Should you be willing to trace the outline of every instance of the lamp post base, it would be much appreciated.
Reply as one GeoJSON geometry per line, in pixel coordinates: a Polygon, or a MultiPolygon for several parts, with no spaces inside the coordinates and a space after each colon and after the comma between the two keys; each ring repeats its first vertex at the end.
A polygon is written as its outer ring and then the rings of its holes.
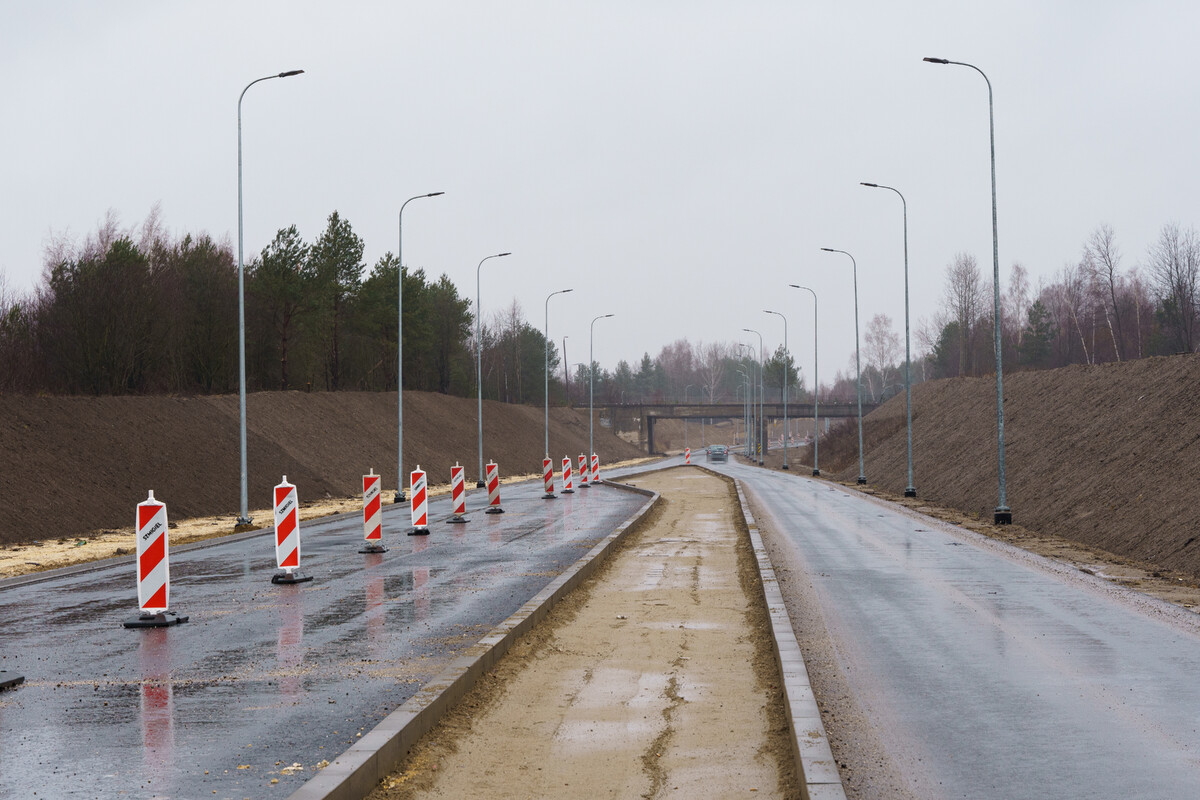
{"type": "Polygon", "coordinates": [[[997,507],[994,512],[994,524],[999,525],[1012,525],[1012,513],[1010,509],[1006,507],[997,507]]]}
{"type": "Polygon", "coordinates": [[[857,484],[861,485],[865,485],[867,482],[866,476],[860,475],[857,479],[857,484]]]}
{"type": "Polygon", "coordinates": [[[820,476],[821,474],[820,470],[815,468],[812,471],[812,476],[820,476]]]}
{"type": "Polygon", "coordinates": [[[476,488],[486,488],[486,484],[483,480],[479,480],[476,484],[476,488]]]}
{"type": "Polygon", "coordinates": [[[907,487],[904,492],[904,497],[915,498],[916,496],[916,491],[914,487],[907,487]]]}

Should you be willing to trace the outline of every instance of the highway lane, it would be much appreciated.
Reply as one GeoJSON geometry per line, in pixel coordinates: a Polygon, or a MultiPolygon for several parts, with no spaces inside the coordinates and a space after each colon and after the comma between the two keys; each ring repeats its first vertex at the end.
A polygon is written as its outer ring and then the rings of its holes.
{"type": "Polygon", "coordinates": [[[1016,549],[807,477],[732,463],[706,465],[741,479],[761,507],[758,522],[800,563],[814,587],[844,676],[880,741],[916,796],[927,798],[1188,798],[1200,795],[1200,617],[1016,549]]]}
{"type": "Polygon", "coordinates": [[[408,537],[408,506],[384,506],[385,554],[361,555],[362,523],[358,514],[302,523],[302,573],[314,575],[313,583],[273,586],[274,554],[271,534],[172,554],[172,607],[191,621],[165,630],[126,630],[120,623],[137,615],[133,563],[118,564],[23,585],[0,585],[0,651],[17,660],[27,684],[0,697],[0,797],[89,797],[164,798],[285,796],[311,776],[318,761],[332,759],[418,690],[454,656],[516,610],[644,503],[645,497],[603,485],[542,501],[540,483],[504,487],[505,515],[484,515],[485,491],[470,493],[467,524],[449,525],[449,498],[433,500],[429,537],[408,537]]]}

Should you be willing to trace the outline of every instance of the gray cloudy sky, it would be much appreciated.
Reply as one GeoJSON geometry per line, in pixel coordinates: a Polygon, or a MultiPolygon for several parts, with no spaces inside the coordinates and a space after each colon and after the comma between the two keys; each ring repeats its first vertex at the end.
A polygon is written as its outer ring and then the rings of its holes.
{"type": "Polygon", "coordinates": [[[846,249],[858,258],[861,323],[886,312],[903,332],[902,213],[895,194],[858,186],[862,180],[894,185],[908,198],[913,329],[940,303],[945,266],[958,251],[972,252],[990,276],[991,242],[986,84],[971,69],[922,63],[923,55],[972,62],[989,74],[995,93],[1001,272],[1020,261],[1036,281],[1078,257],[1083,240],[1102,221],[1114,226],[1127,269],[1138,263],[1164,223],[1196,224],[1200,210],[1196,188],[1200,7],[1190,2],[819,2],[606,0],[602,2],[22,2],[8,1],[0,34],[0,90],[5,98],[0,267],[11,290],[28,290],[42,272],[42,250],[52,232],[87,235],[111,208],[132,227],[157,203],[175,233],[204,231],[237,241],[236,104],[241,89],[254,78],[302,67],[307,75],[254,85],[243,104],[247,260],[289,223],[312,241],[336,208],[367,244],[367,265],[396,247],[396,211],[409,196],[440,189],[446,196],[412,203],[405,213],[405,263],[451,279],[473,299],[476,263],[487,254],[510,249],[515,255],[483,266],[484,316],[517,299],[537,327],[550,290],[575,288],[551,303],[551,338],[567,336],[570,362],[586,360],[588,322],[601,313],[619,316],[596,324],[596,358],[608,368],[679,339],[758,341],[742,327],[760,329],[770,350],[782,341],[782,323],[763,308],[787,314],[791,348],[811,381],[811,298],[786,284],[808,284],[820,294],[822,379],[851,364],[854,330],[850,262],[818,247],[846,249]]]}

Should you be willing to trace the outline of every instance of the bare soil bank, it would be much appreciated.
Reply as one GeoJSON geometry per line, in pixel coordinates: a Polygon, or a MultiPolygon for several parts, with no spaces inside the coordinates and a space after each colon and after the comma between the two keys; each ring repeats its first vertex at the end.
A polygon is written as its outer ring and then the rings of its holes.
{"type": "MultiPolygon", "coordinates": [[[[131,525],[136,505],[151,491],[168,505],[173,519],[227,514],[232,527],[240,501],[238,397],[46,397],[0,396],[0,475],[4,487],[0,518],[0,543],[84,537],[95,531],[131,525]]],[[[322,393],[274,392],[250,394],[247,402],[249,507],[270,507],[270,491],[283,475],[299,487],[301,501],[360,494],[361,476],[371,468],[383,475],[386,499],[396,487],[397,403],[395,393],[322,393]]],[[[432,484],[449,483],[450,467],[457,461],[467,467],[468,481],[477,480],[478,461],[476,401],[430,393],[404,392],[404,468],[424,467],[432,484]]],[[[495,459],[503,476],[540,473],[544,447],[543,409],[485,401],[483,409],[485,460],[495,459]]],[[[576,457],[588,448],[587,410],[552,408],[550,414],[551,458],[576,457]]],[[[613,436],[596,421],[595,444],[603,465],[640,456],[638,448],[613,436]]]]}
{"type": "MultiPolygon", "coordinates": [[[[1005,375],[1006,491],[1016,524],[1034,533],[1060,537],[1200,579],[1200,357],[1195,354],[1005,375]]],[[[987,377],[933,381],[913,387],[914,484],[921,502],[953,508],[989,522],[998,499],[995,379],[987,377]]],[[[865,472],[869,485],[899,496],[906,486],[905,400],[902,392],[864,420],[865,472]]],[[[821,472],[837,480],[853,482],[858,474],[856,427],[851,423],[822,438],[820,446],[821,472]]],[[[811,464],[807,451],[792,455],[795,464],[811,464]]]]}

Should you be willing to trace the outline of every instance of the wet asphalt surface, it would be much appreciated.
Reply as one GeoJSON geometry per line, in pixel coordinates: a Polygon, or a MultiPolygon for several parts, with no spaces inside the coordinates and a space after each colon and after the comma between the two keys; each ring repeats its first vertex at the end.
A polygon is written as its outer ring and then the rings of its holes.
{"type": "Polygon", "coordinates": [[[485,490],[468,494],[467,524],[449,524],[449,497],[431,501],[429,537],[409,537],[409,506],[384,505],[385,554],[360,554],[363,532],[360,514],[302,523],[302,573],[314,576],[312,583],[273,586],[274,552],[271,533],[171,554],[171,608],[190,622],[164,629],[124,629],[122,623],[138,615],[132,560],[18,586],[0,585],[0,651],[5,669],[25,675],[26,685],[0,694],[0,798],[234,798],[285,797],[312,775],[319,761],[333,759],[442,670],[449,660],[515,611],[646,502],[643,496],[602,485],[543,501],[541,484],[503,486],[504,515],[484,515],[485,490]]]}
{"type": "Polygon", "coordinates": [[[840,663],[854,695],[882,743],[917,796],[924,798],[1144,798],[1151,800],[1200,796],[1200,616],[1014,550],[995,546],[957,529],[865,500],[841,488],[798,475],[732,463],[710,466],[745,481],[770,515],[769,525],[796,553],[815,589],[840,663]]]}

